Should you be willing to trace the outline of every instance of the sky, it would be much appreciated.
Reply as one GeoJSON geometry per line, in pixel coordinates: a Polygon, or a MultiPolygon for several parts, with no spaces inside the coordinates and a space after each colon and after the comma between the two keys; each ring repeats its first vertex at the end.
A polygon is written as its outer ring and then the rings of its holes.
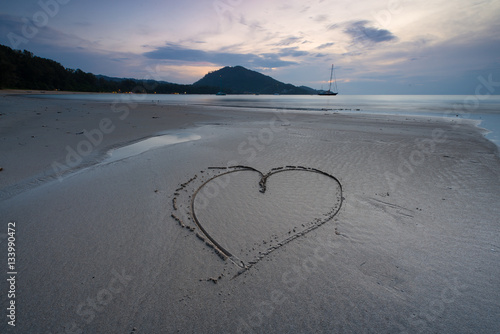
{"type": "Polygon", "coordinates": [[[193,83],[209,72],[223,67],[240,65],[287,83],[327,89],[331,65],[334,64],[339,93],[345,94],[475,94],[478,86],[488,80],[496,95],[500,90],[500,64],[500,1],[496,0],[260,0],[123,0],[119,1],[93,0],[3,0],[0,6],[0,44],[21,50],[26,49],[41,57],[53,59],[66,67],[109,76],[159,80],[187,84],[193,83]]]}

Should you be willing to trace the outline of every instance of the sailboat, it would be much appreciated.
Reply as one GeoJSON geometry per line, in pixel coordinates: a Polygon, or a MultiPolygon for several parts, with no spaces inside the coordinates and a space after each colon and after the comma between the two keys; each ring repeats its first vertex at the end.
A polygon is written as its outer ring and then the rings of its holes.
{"type": "Polygon", "coordinates": [[[329,88],[327,91],[323,91],[318,94],[318,95],[323,96],[334,96],[338,94],[338,90],[336,81],[336,77],[334,81],[335,83],[335,88],[336,92],[334,92],[330,89],[332,89],[332,78],[334,78],[334,66],[332,63],[330,79],[329,84],[329,88]]]}

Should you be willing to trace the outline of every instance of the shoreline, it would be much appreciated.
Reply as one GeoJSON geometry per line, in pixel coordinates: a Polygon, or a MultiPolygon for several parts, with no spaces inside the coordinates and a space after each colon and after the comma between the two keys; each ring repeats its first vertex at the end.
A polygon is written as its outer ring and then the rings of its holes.
{"type": "MultiPolygon", "coordinates": [[[[46,147],[59,146],[58,151],[51,151],[52,162],[37,155],[35,161],[30,161],[29,165],[39,164],[46,166],[31,175],[22,173],[22,169],[18,170],[20,176],[14,176],[11,184],[0,188],[0,198],[5,199],[30,188],[19,188],[19,184],[39,184],[70,175],[103,162],[111,151],[174,132],[185,132],[190,130],[194,133],[205,124],[210,124],[229,115],[237,119],[241,113],[247,111],[257,119],[265,119],[274,114],[281,114],[292,117],[321,119],[325,117],[336,117],[355,122],[359,121],[382,122],[412,122],[446,124],[454,128],[468,124],[473,126],[484,136],[490,130],[480,127],[480,120],[460,119],[430,115],[406,115],[374,113],[347,113],[339,112],[310,114],[291,109],[262,108],[204,105],[176,105],[141,102],[132,107],[128,102],[89,101],[85,99],[70,101],[78,106],[77,114],[88,119],[72,131],[66,131],[65,136],[74,134],[78,137],[57,136],[58,138],[48,138],[47,143],[39,143],[46,147]],[[188,113],[198,120],[186,123],[180,129],[176,125],[160,123],[155,126],[147,120],[147,117],[160,121],[163,117],[180,119],[188,113]],[[143,130],[131,136],[123,125],[132,123],[131,119],[142,122],[143,130]],[[67,143],[64,148],[56,143],[64,139],[67,143]],[[121,125],[121,131],[115,132],[116,125],[121,125]],[[83,154],[77,153],[79,145],[83,154]],[[96,111],[92,115],[88,107],[96,111]],[[87,155],[87,148],[91,149],[87,155]]],[[[27,104],[24,108],[37,108],[41,111],[32,110],[42,118],[35,121],[42,124],[42,129],[36,129],[36,124],[29,124],[31,138],[35,140],[44,134],[45,129],[59,126],[60,118],[50,119],[43,116],[62,114],[66,100],[35,98],[24,99],[23,94],[10,96],[19,99],[27,104]],[[52,102],[52,110],[41,108],[39,102],[52,102]]],[[[19,155],[19,150],[10,150],[15,155],[19,155]]],[[[24,122],[23,116],[14,122],[24,122]]],[[[138,124],[134,123],[131,128],[137,128],[138,124]]],[[[13,115],[16,111],[11,111],[8,115],[13,115]]],[[[13,157],[6,159],[14,161],[13,157]]],[[[497,148],[496,155],[500,155],[497,148]]]]}
{"type": "MultiPolygon", "coordinates": [[[[457,106],[450,106],[450,110],[438,112],[416,112],[386,111],[374,110],[370,111],[359,108],[360,106],[328,108],[291,107],[287,106],[280,108],[273,106],[254,106],[218,104],[210,103],[187,103],[188,105],[205,107],[228,108],[251,109],[258,111],[263,111],[286,110],[291,112],[295,112],[309,114],[319,114],[327,112],[338,113],[366,115],[379,115],[396,116],[419,117],[446,118],[454,119],[460,122],[467,120],[472,120],[478,122],[477,126],[485,130],[484,136],[500,148],[500,116],[496,116],[500,110],[495,113],[491,110],[479,113],[472,112],[467,108],[461,111],[450,111],[457,106]]],[[[25,95],[29,97],[37,97],[37,95],[44,99],[50,99],[52,94],[55,99],[65,96],[84,95],[107,96],[111,98],[103,100],[89,101],[83,98],[82,100],[90,102],[102,102],[152,104],[178,105],[180,103],[185,104],[185,101],[179,101],[175,102],[161,99],[149,101],[150,97],[164,97],[173,98],[186,96],[209,97],[214,97],[214,94],[190,94],[186,95],[178,94],[140,94],[137,96],[148,96],[148,101],[143,101],[142,99],[134,100],[133,98],[134,94],[120,94],[93,92],[39,91],[34,91],[16,90],[0,90],[0,95],[10,92],[14,95],[25,95]]],[[[247,98],[253,95],[229,95],[233,97],[243,96],[247,98]]],[[[442,95],[413,95],[416,96],[444,96],[442,95]]],[[[307,95],[295,95],[295,97],[307,97],[307,95]]],[[[465,96],[463,95],[444,95],[449,97],[454,96],[465,96]]],[[[357,96],[364,97],[364,95],[348,95],[351,96],[357,96]]],[[[412,95],[400,95],[411,97],[412,95]]],[[[379,95],[382,96],[393,96],[391,95],[379,95]]],[[[270,94],[269,97],[275,97],[270,94]]]]}
{"type": "MultiPolygon", "coordinates": [[[[0,95],[24,95],[28,96],[33,95],[39,95],[46,94],[47,96],[52,95],[67,95],[88,94],[102,94],[104,93],[92,92],[86,92],[70,91],[66,91],[44,90],[40,90],[18,89],[0,89],[0,95]]],[[[109,93],[105,93],[103,94],[107,94],[109,93]]]]}

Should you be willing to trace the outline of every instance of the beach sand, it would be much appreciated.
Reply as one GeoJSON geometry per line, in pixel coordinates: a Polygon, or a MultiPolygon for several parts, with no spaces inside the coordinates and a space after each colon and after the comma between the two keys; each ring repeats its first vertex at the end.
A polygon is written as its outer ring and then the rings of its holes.
{"type": "Polygon", "coordinates": [[[500,329],[500,164],[497,147],[483,137],[484,132],[471,121],[440,118],[329,113],[313,115],[204,106],[136,104],[57,100],[6,94],[0,95],[0,210],[2,221],[0,236],[1,259],[7,264],[7,224],[16,222],[16,327],[7,324],[8,286],[5,278],[0,285],[3,314],[0,333],[422,333],[497,333],[500,329]],[[259,184],[267,173],[265,193],[259,184]]]}

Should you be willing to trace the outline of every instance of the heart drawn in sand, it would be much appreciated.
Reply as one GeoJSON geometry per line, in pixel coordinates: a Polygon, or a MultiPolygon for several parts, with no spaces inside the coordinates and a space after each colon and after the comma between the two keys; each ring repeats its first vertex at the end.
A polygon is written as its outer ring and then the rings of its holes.
{"type": "MultiPolygon", "coordinates": [[[[227,258],[237,265],[246,270],[278,248],[310,232],[333,218],[338,212],[342,204],[342,186],[338,179],[327,173],[317,169],[298,166],[290,166],[275,168],[265,174],[254,168],[245,166],[236,166],[232,167],[211,167],[209,171],[218,170],[218,175],[203,174],[208,178],[199,187],[195,188],[190,200],[189,214],[199,230],[198,238],[203,240],[223,258],[227,258]]],[[[183,188],[198,177],[195,176],[178,190],[183,188]]],[[[176,198],[174,198],[174,209],[177,210],[176,198]]],[[[182,222],[172,215],[183,226],[182,222]]]]}

